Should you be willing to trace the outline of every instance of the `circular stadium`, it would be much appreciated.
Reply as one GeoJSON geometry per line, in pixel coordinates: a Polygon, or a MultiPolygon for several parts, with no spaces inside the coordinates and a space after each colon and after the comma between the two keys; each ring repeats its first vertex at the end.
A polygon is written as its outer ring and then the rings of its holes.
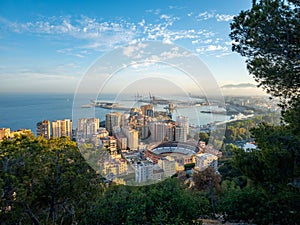
{"type": "Polygon", "coordinates": [[[198,152],[198,148],[196,144],[193,142],[194,143],[182,142],[178,142],[173,141],[169,142],[164,142],[157,145],[155,145],[150,149],[148,149],[145,153],[146,157],[154,163],[157,163],[158,160],[167,156],[168,156],[172,157],[175,161],[181,165],[190,164],[190,163],[194,163],[194,158],[197,152],[198,152]]]}

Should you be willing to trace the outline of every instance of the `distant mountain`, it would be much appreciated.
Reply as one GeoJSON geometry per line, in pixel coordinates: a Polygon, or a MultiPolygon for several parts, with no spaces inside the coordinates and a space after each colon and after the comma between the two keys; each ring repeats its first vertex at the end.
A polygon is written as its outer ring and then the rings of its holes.
{"type": "Polygon", "coordinates": [[[224,85],[220,88],[229,88],[227,89],[232,88],[256,88],[257,86],[253,84],[249,83],[241,83],[239,84],[232,84],[224,85]]]}

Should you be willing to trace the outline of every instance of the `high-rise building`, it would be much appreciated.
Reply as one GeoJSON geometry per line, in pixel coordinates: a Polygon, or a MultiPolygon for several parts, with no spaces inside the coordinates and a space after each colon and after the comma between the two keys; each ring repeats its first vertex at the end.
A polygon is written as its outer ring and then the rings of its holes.
{"type": "Polygon", "coordinates": [[[187,132],[186,127],[182,126],[176,126],[175,129],[175,141],[182,142],[186,142],[187,140],[187,132]]]}
{"type": "Polygon", "coordinates": [[[106,117],[105,126],[110,135],[113,135],[113,130],[115,127],[119,127],[120,125],[120,113],[116,112],[111,112],[108,114],[106,114],[106,117]]]}
{"type": "Polygon", "coordinates": [[[180,126],[184,127],[186,130],[187,134],[189,134],[189,118],[184,116],[177,116],[176,121],[176,123],[180,126]]]}
{"type": "Polygon", "coordinates": [[[155,122],[151,124],[151,129],[150,129],[152,141],[155,142],[160,142],[164,140],[166,132],[165,131],[165,123],[159,122],[155,122]]]}
{"type": "Polygon", "coordinates": [[[91,138],[94,134],[96,134],[99,128],[99,119],[97,118],[82,118],[78,120],[77,127],[77,137],[87,138],[91,138]]]}
{"type": "Polygon", "coordinates": [[[127,126],[127,127],[122,128],[122,131],[127,138],[127,147],[131,150],[137,150],[138,148],[138,131],[127,126]]]}
{"type": "Polygon", "coordinates": [[[141,128],[141,139],[143,140],[149,137],[149,125],[142,125],[141,128]]]}
{"type": "Polygon", "coordinates": [[[175,135],[174,137],[175,130],[174,129],[175,127],[173,123],[166,123],[165,126],[165,140],[172,141],[176,140],[175,139],[175,135]]]}
{"type": "Polygon", "coordinates": [[[42,136],[47,139],[50,139],[51,135],[50,134],[50,121],[48,120],[44,120],[42,121],[37,123],[36,126],[36,130],[37,136],[42,136]]]}
{"type": "Polygon", "coordinates": [[[117,140],[117,144],[120,150],[123,151],[121,150],[126,150],[127,148],[127,138],[119,128],[116,133],[115,131],[115,136],[117,140]]]}
{"type": "Polygon", "coordinates": [[[128,125],[129,119],[130,114],[126,113],[125,113],[121,115],[120,123],[120,127],[124,127],[128,125]]]}
{"type": "Polygon", "coordinates": [[[67,119],[63,120],[57,120],[52,122],[52,135],[54,138],[59,137],[68,137],[72,138],[72,121],[70,119],[67,119]]]}

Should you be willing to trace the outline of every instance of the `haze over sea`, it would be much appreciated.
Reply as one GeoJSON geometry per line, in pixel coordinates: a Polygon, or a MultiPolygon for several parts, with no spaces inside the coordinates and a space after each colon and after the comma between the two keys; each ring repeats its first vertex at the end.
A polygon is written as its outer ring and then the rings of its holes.
{"type": "MultiPolygon", "coordinates": [[[[73,104],[74,94],[36,94],[4,93],[0,93],[0,127],[7,127],[12,130],[25,129],[30,129],[34,134],[36,131],[36,123],[43,120],[50,120],[50,121],[69,118],[72,119],[73,104]]],[[[208,110],[212,108],[205,106],[201,107],[179,108],[173,115],[173,119],[176,120],[176,115],[181,115],[189,117],[190,123],[197,125],[204,125],[216,121],[225,121],[230,117],[226,115],[201,113],[200,110],[208,110]]],[[[95,111],[95,116],[99,118],[101,121],[105,120],[105,115],[111,111],[110,109],[96,108],[95,111]]],[[[101,96],[103,101],[114,101],[113,95],[106,94],[108,95],[101,96]]],[[[137,106],[143,103],[134,103],[134,96],[131,96],[133,100],[126,103],[130,106],[137,106]]],[[[83,108],[80,111],[80,117],[85,117],[85,113],[92,110],[83,108]]],[[[79,101],[82,101],[82,105],[90,103],[90,99],[85,99],[83,98],[79,101]]],[[[77,121],[73,121],[73,129],[76,128],[77,121]]],[[[157,109],[163,110],[163,106],[159,106],[155,108],[157,109]]]]}

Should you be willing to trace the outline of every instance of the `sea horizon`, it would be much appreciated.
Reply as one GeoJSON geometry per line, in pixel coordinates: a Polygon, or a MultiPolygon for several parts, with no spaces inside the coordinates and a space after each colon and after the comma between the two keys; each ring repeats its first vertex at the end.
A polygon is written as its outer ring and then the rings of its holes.
{"type": "MultiPolygon", "coordinates": [[[[0,128],[10,128],[11,130],[30,129],[35,135],[36,131],[36,124],[41,121],[46,120],[55,121],[53,120],[80,118],[89,117],[93,116],[99,118],[101,122],[105,120],[105,114],[106,114],[113,110],[101,108],[80,108],[87,103],[88,105],[93,98],[89,98],[91,94],[80,94],[80,96],[76,96],[76,104],[74,104],[74,93],[0,93],[0,128]],[[74,111],[79,115],[73,115],[74,111]],[[77,107],[76,110],[72,107],[77,107]]],[[[178,115],[180,115],[189,117],[190,124],[199,125],[205,125],[212,122],[220,121],[224,121],[228,119],[228,115],[215,115],[202,113],[199,111],[209,109],[206,107],[192,107],[188,108],[178,108],[174,114],[174,121],[178,115]]],[[[129,94],[128,96],[124,95],[122,96],[124,101],[120,103],[130,106],[138,107],[143,103],[138,103],[134,98],[135,96],[129,94]],[[132,101],[129,99],[126,100],[127,97],[131,97],[132,101]]],[[[101,95],[101,100],[116,101],[115,94],[110,94],[106,93],[101,95]]],[[[158,111],[164,111],[163,106],[160,105],[155,107],[158,111]]],[[[73,121],[73,129],[76,129],[77,125],[77,121],[73,121]]]]}

